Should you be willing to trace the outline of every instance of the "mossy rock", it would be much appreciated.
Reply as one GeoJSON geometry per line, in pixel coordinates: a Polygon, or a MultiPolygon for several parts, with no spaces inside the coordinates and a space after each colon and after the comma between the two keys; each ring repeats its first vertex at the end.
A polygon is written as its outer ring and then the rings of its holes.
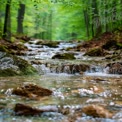
{"type": "Polygon", "coordinates": [[[37,71],[32,65],[28,63],[29,62],[25,60],[15,56],[13,56],[13,58],[16,66],[17,65],[18,66],[21,72],[21,75],[26,75],[33,74],[37,73],[37,71]]]}
{"type": "Polygon", "coordinates": [[[0,68],[0,76],[9,76],[24,75],[29,75],[36,74],[37,72],[37,71],[32,65],[28,63],[29,62],[16,56],[14,56],[4,52],[1,52],[0,55],[0,63],[1,61],[0,68]]]}
{"type": "Polygon", "coordinates": [[[74,56],[74,54],[68,53],[64,53],[62,54],[57,54],[51,58],[54,59],[66,59],[71,60],[76,59],[74,56]]]}
{"type": "Polygon", "coordinates": [[[8,52],[6,51],[8,51],[6,46],[0,44],[0,51],[8,52]]]}
{"type": "Polygon", "coordinates": [[[57,45],[61,42],[53,41],[48,41],[44,42],[40,41],[35,44],[40,45],[45,45],[46,46],[55,48],[59,46],[57,45]]]}
{"type": "Polygon", "coordinates": [[[105,51],[101,48],[93,48],[91,49],[87,52],[83,55],[94,56],[104,56],[105,55],[105,51]]]}
{"type": "Polygon", "coordinates": [[[12,76],[19,75],[21,73],[17,71],[16,71],[11,68],[9,68],[2,70],[0,68],[0,76],[4,76],[2,77],[7,76],[12,76]]]}

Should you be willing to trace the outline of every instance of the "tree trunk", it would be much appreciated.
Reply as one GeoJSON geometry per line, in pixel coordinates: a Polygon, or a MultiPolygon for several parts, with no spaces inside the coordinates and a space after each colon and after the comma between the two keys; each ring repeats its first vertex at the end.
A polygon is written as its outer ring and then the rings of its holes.
{"type": "Polygon", "coordinates": [[[112,9],[113,7],[112,11],[113,9],[112,14],[112,20],[113,22],[112,31],[115,27],[116,29],[116,0],[113,0],[113,2],[112,9]]]}
{"type": "Polygon", "coordinates": [[[11,41],[11,21],[10,16],[11,18],[10,13],[11,0],[8,0],[6,5],[5,16],[4,24],[3,35],[3,39],[8,40],[6,41],[11,41]]]}
{"type": "MultiPolygon", "coordinates": [[[[108,14],[107,10],[108,8],[108,4],[105,4],[105,20],[107,20],[108,14]]],[[[108,26],[108,22],[106,21],[105,27],[105,31],[108,32],[110,27],[108,26]]],[[[106,3],[106,0],[103,1],[106,3]]]]}
{"type": "Polygon", "coordinates": [[[49,25],[50,23],[49,28],[49,40],[52,41],[52,9],[51,12],[49,16],[49,25]]]}
{"type": "Polygon", "coordinates": [[[94,30],[96,30],[95,36],[99,36],[100,33],[101,35],[102,29],[100,22],[100,19],[98,14],[97,1],[98,0],[92,0],[92,10],[93,8],[92,15],[93,13],[92,17],[93,25],[92,26],[92,30],[96,29],[94,30]]]}
{"type": "Polygon", "coordinates": [[[2,37],[2,20],[1,11],[0,14],[0,37],[2,37]]]}
{"type": "Polygon", "coordinates": [[[17,25],[17,33],[22,34],[23,34],[23,22],[25,10],[25,4],[21,4],[20,2],[18,12],[17,25]]]}
{"type": "Polygon", "coordinates": [[[86,28],[87,37],[89,38],[89,20],[87,10],[82,11],[84,12],[84,16],[86,28]]]}

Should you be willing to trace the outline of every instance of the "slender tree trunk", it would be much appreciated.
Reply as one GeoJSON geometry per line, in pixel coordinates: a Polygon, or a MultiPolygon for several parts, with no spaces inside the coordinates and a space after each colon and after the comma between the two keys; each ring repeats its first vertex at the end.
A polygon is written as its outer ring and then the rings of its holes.
{"type": "Polygon", "coordinates": [[[92,6],[93,12],[92,10],[93,16],[92,17],[93,21],[92,30],[96,29],[94,30],[96,30],[95,36],[98,36],[100,33],[101,35],[102,29],[100,22],[100,19],[98,14],[98,10],[97,6],[98,8],[97,4],[97,0],[92,0],[92,6]]]}
{"type": "Polygon", "coordinates": [[[50,25],[49,30],[49,40],[52,41],[52,9],[51,12],[49,16],[49,25],[50,23],[49,27],[50,25]]]}
{"type": "Polygon", "coordinates": [[[112,14],[112,20],[113,22],[112,31],[115,27],[116,29],[116,0],[113,0],[113,2],[112,9],[113,7],[112,11],[113,9],[112,14]]]}
{"type": "Polygon", "coordinates": [[[23,22],[25,10],[25,4],[21,4],[20,2],[18,12],[17,25],[17,33],[23,34],[21,33],[23,33],[23,22]]]}
{"type": "Polygon", "coordinates": [[[84,12],[84,16],[86,28],[87,37],[89,38],[89,19],[88,15],[87,10],[82,11],[84,12]]]}
{"type": "MultiPolygon", "coordinates": [[[[108,15],[107,11],[108,7],[108,4],[105,4],[105,20],[108,20],[107,19],[108,15]]],[[[108,22],[107,21],[105,21],[106,25],[105,23],[105,31],[108,32],[109,30],[108,22]]],[[[106,0],[103,1],[106,3],[106,0]]]]}
{"type": "MultiPolygon", "coordinates": [[[[121,17],[122,15],[122,0],[120,1],[121,5],[120,7],[121,9],[120,8],[121,13],[121,17]]],[[[121,27],[122,25],[122,18],[120,21],[121,27]]]]}
{"type": "MultiPolygon", "coordinates": [[[[48,15],[44,15],[42,19],[42,26],[45,31],[46,29],[46,23],[45,25],[46,21],[45,23],[46,17],[48,15]]],[[[47,32],[43,31],[41,34],[41,38],[44,39],[45,39],[45,33],[47,32]]]]}
{"type": "Polygon", "coordinates": [[[2,16],[0,11],[0,37],[2,37],[2,16]]]}
{"type": "Polygon", "coordinates": [[[10,19],[11,21],[10,16],[11,18],[10,13],[11,0],[8,0],[6,6],[5,15],[4,24],[3,35],[3,39],[8,40],[6,41],[11,41],[11,23],[10,19]]]}

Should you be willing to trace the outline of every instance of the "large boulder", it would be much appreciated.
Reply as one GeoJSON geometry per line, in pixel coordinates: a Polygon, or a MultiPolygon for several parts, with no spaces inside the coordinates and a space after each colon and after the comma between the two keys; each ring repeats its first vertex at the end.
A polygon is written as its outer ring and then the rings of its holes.
{"type": "Polygon", "coordinates": [[[13,55],[7,53],[2,51],[0,51],[0,76],[9,76],[22,75],[26,75],[33,74],[37,73],[37,71],[32,65],[28,63],[29,62],[25,60],[13,55]]]}

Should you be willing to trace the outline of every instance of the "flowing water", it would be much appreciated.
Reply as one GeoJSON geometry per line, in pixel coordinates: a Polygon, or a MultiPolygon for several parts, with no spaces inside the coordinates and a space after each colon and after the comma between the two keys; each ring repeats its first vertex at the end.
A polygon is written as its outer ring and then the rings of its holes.
{"type": "Polygon", "coordinates": [[[13,109],[16,103],[22,103],[38,108],[44,107],[48,109],[49,107],[56,108],[60,107],[64,108],[69,108],[72,113],[74,109],[81,108],[86,105],[93,104],[106,106],[106,108],[114,113],[113,117],[111,119],[107,118],[95,118],[85,115],[81,116],[76,120],[73,121],[80,122],[122,122],[122,75],[115,75],[107,74],[104,67],[105,62],[102,61],[102,58],[94,58],[83,56],[83,53],[68,51],[70,53],[74,53],[77,60],[68,60],[50,59],[57,53],[67,52],[64,50],[68,47],[73,47],[77,45],[77,43],[72,44],[68,43],[60,43],[58,48],[50,48],[46,46],[38,45],[35,44],[36,40],[31,44],[27,43],[26,46],[31,50],[27,52],[26,56],[21,57],[31,62],[35,61],[40,63],[38,64],[33,64],[37,69],[41,75],[29,76],[4,77],[0,77],[0,107],[5,107],[0,112],[0,122],[70,122],[69,120],[70,116],[64,115],[60,113],[56,112],[45,112],[40,116],[31,117],[26,117],[22,116],[20,117],[12,115],[13,109]],[[11,89],[21,85],[21,84],[25,83],[34,83],[38,85],[53,90],[53,95],[46,97],[44,97],[39,100],[32,100],[22,97],[14,95],[11,95],[11,89]],[[73,73],[75,74],[64,72],[65,73],[55,72],[55,66],[67,63],[81,63],[85,63],[90,65],[90,69],[83,74],[73,73]],[[50,69],[49,65],[54,66],[54,70],[50,69]]]}

